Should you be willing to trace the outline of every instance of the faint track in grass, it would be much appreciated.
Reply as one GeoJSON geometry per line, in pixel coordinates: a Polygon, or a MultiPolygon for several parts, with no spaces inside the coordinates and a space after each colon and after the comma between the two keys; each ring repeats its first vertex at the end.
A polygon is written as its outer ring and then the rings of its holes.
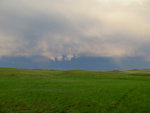
{"type": "Polygon", "coordinates": [[[136,88],[133,88],[131,89],[124,94],[114,105],[109,107],[107,110],[108,113],[110,113],[119,106],[122,101],[126,98],[127,98],[129,94],[136,90],[136,88]]]}

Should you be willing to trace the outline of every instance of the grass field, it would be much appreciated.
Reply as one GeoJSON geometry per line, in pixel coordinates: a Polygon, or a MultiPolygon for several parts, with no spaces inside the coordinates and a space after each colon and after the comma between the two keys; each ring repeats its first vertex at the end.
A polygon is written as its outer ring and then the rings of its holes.
{"type": "Polygon", "coordinates": [[[142,70],[120,71],[66,71],[44,70],[32,70],[16,69],[0,68],[0,113],[150,113],[150,70],[142,70]]]}

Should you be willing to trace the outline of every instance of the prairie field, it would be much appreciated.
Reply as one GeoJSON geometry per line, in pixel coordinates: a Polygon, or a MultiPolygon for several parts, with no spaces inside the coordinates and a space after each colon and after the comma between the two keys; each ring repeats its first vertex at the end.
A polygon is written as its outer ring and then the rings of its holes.
{"type": "Polygon", "coordinates": [[[141,70],[119,71],[116,70],[112,71],[93,71],[75,70],[71,71],[71,70],[67,71],[53,70],[42,70],[38,69],[36,70],[18,69],[4,68],[0,68],[0,113],[150,113],[150,70],[141,70]]]}

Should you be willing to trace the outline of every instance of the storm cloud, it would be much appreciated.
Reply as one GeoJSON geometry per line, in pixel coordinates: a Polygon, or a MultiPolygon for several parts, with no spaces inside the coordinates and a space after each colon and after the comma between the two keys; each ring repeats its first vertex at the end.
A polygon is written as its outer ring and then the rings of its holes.
{"type": "Polygon", "coordinates": [[[39,56],[43,56],[48,58],[52,60],[70,60],[74,57],[81,57],[85,56],[92,57],[110,57],[114,59],[126,57],[130,57],[139,56],[145,58],[146,60],[150,60],[150,44],[150,2],[147,0],[60,0],[18,0],[1,0],[0,3],[0,57],[8,56],[11,57],[25,56],[26,57],[39,56]]]}

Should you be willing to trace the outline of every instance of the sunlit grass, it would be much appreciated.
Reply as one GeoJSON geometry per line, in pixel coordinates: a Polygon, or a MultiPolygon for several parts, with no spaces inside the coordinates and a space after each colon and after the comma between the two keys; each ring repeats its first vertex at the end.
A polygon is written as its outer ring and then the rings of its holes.
{"type": "Polygon", "coordinates": [[[31,70],[15,69],[1,68],[0,71],[0,113],[149,113],[150,111],[150,70],[143,70],[121,71],[104,71],[100,72],[96,71],[67,71],[45,70],[31,70]]]}

